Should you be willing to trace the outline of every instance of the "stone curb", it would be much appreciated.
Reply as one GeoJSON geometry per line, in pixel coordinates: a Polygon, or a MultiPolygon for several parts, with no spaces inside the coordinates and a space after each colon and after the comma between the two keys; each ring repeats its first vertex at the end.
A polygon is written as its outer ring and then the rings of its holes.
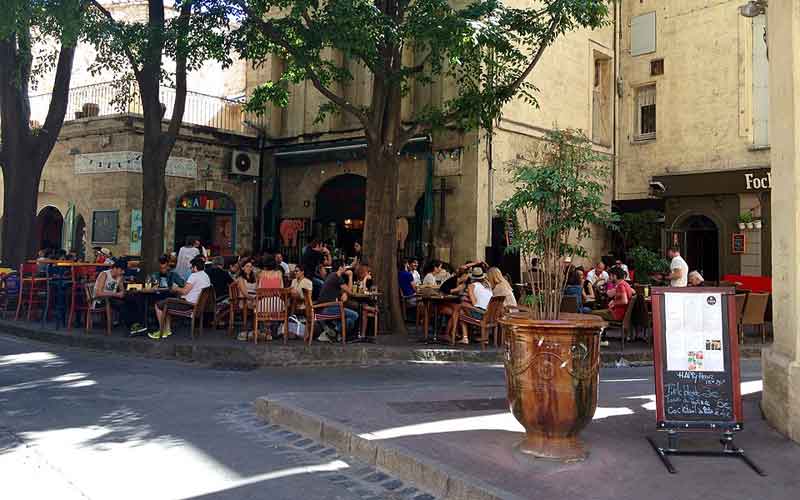
{"type": "MultiPolygon", "coordinates": [[[[0,331],[24,338],[60,345],[102,351],[107,351],[152,358],[172,359],[202,364],[244,368],[267,367],[369,366],[398,363],[459,363],[504,364],[504,351],[480,351],[440,348],[435,349],[388,346],[365,344],[342,346],[338,344],[313,344],[310,348],[292,343],[285,347],[282,343],[266,343],[255,346],[251,343],[239,343],[228,345],[211,345],[184,339],[158,342],[140,339],[132,339],[94,334],[86,335],[80,327],[71,331],[42,329],[37,324],[0,320],[0,331]]],[[[625,359],[629,366],[652,366],[651,351],[626,352],[625,359]]],[[[607,351],[601,353],[601,364],[606,367],[615,367],[621,353],[607,351]]],[[[760,346],[741,346],[741,358],[760,358],[760,346]]]]}
{"type": "Polygon", "coordinates": [[[262,397],[255,401],[256,414],[267,422],[281,425],[323,444],[335,448],[339,453],[350,456],[386,471],[440,498],[448,500],[523,500],[521,497],[494,487],[480,480],[466,475],[445,464],[440,463],[423,456],[400,445],[366,439],[356,431],[349,427],[283,401],[262,397]]]}

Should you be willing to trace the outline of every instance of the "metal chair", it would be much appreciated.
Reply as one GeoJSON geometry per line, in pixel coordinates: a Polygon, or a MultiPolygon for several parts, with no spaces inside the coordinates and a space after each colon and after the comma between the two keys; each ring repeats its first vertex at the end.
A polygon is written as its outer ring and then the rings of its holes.
{"type": "Polygon", "coordinates": [[[264,322],[268,323],[275,322],[282,322],[284,330],[284,344],[288,343],[288,320],[290,304],[291,289],[283,288],[261,288],[256,290],[256,296],[253,310],[254,338],[254,343],[257,344],[259,332],[259,323],[264,322]]]}
{"type": "Polygon", "coordinates": [[[190,331],[192,339],[195,340],[196,323],[199,318],[199,332],[198,336],[202,335],[204,328],[204,315],[209,309],[209,305],[214,305],[214,288],[209,286],[203,289],[196,304],[190,309],[183,307],[175,307],[179,304],[184,305],[189,303],[181,299],[171,298],[166,300],[164,305],[165,325],[169,330],[172,316],[190,319],[190,331]]]}
{"type": "Polygon", "coordinates": [[[15,311],[20,300],[20,281],[18,272],[14,271],[5,275],[2,279],[2,287],[0,287],[0,301],[2,304],[2,309],[0,314],[4,320],[11,307],[11,312],[15,311]]]}
{"type": "MultiPolygon", "coordinates": [[[[499,346],[501,334],[498,321],[503,310],[503,305],[505,298],[501,296],[496,296],[491,298],[486,310],[485,311],[467,303],[462,303],[459,310],[458,323],[461,326],[462,332],[466,333],[466,329],[470,326],[478,327],[480,330],[480,341],[482,350],[485,350],[488,344],[490,331],[494,333],[495,347],[499,346]],[[469,314],[472,311],[483,313],[482,319],[476,318],[469,314]]],[[[455,331],[451,338],[451,343],[455,345],[455,331]]]]}
{"type": "Polygon", "coordinates": [[[107,298],[95,298],[94,293],[94,283],[87,283],[83,285],[84,291],[84,295],[87,305],[85,317],[85,333],[89,334],[93,321],[94,315],[105,315],[106,319],[106,335],[110,337],[112,328],[112,314],[110,302],[107,298]]]}
{"type": "Polygon", "coordinates": [[[21,317],[23,309],[27,308],[26,320],[30,321],[34,307],[43,310],[46,295],[47,283],[48,279],[39,274],[39,265],[32,263],[25,263],[20,265],[19,275],[20,279],[19,296],[15,318],[17,320],[21,317]]]}
{"type": "Polygon", "coordinates": [[[70,268],[65,267],[61,267],[51,264],[46,267],[47,287],[44,311],[42,315],[42,327],[44,327],[46,321],[50,315],[52,306],[55,314],[55,327],[57,330],[62,323],[66,326],[66,292],[71,286],[70,268]]]}

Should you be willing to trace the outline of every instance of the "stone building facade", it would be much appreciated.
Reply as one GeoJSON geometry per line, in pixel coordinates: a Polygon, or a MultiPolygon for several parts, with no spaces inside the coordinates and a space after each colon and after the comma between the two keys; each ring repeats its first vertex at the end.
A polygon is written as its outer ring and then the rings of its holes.
{"type": "MultiPolygon", "coordinates": [[[[139,255],[138,241],[149,236],[141,233],[142,178],[137,167],[143,145],[143,127],[140,116],[126,114],[67,121],[43,172],[38,199],[40,245],[61,247],[67,250],[87,251],[93,246],[107,247],[116,255],[139,255]]],[[[214,253],[232,254],[239,250],[251,248],[257,185],[255,178],[232,174],[230,166],[233,151],[257,153],[255,138],[187,124],[182,128],[168,164],[165,248],[169,252],[180,246],[188,235],[199,237],[214,253]]]]}
{"type": "Polygon", "coordinates": [[[692,269],[698,269],[713,281],[726,274],[764,275],[770,273],[770,204],[768,119],[769,115],[768,60],[765,39],[765,15],[747,19],[739,14],[740,0],[720,1],[688,0],[623,2],[618,23],[620,64],[617,77],[619,106],[615,200],[622,210],[649,207],[665,211],[664,245],[681,245],[692,269]],[[760,228],[739,229],[738,218],[743,212],[761,221],[760,228]],[[747,243],[744,248],[733,248],[733,236],[743,234],[747,243]]]}
{"type": "MultiPolygon", "coordinates": [[[[514,276],[519,270],[519,261],[509,260],[505,253],[504,223],[497,214],[497,206],[513,192],[506,167],[519,151],[536,146],[548,130],[555,127],[581,129],[593,140],[597,151],[613,156],[614,150],[613,118],[615,113],[613,93],[614,41],[612,25],[596,31],[579,31],[567,34],[546,51],[530,78],[539,90],[539,108],[520,99],[508,104],[491,137],[483,130],[464,133],[440,133],[411,144],[403,156],[399,192],[401,227],[408,226],[407,236],[399,246],[404,255],[430,255],[455,263],[477,259],[486,259],[505,266],[514,276]],[[422,229],[422,213],[427,181],[433,185],[433,230],[427,236],[422,229]]],[[[358,198],[363,207],[366,165],[363,156],[363,133],[356,122],[346,115],[334,115],[315,123],[318,107],[327,100],[308,82],[292,86],[290,104],[285,108],[274,108],[265,114],[261,123],[274,145],[269,152],[270,176],[280,181],[280,219],[296,222],[303,229],[297,246],[312,236],[324,236],[347,248],[358,235],[348,222],[360,215],[350,216],[349,208],[337,216],[337,204],[320,204],[336,195],[327,189],[348,174],[352,184],[341,191],[358,198]]],[[[428,85],[416,85],[404,101],[403,118],[410,118],[413,110],[442,100],[453,89],[444,80],[428,85]]],[[[282,67],[279,60],[266,65],[247,69],[246,84],[248,93],[262,83],[279,78],[282,67]]],[[[352,102],[368,103],[369,77],[362,71],[352,67],[355,78],[346,88],[336,89],[352,102]]],[[[606,252],[604,231],[598,228],[592,239],[582,243],[589,249],[589,260],[597,259],[606,252]]],[[[265,200],[268,206],[274,189],[267,185],[265,200]]],[[[283,246],[284,253],[295,254],[299,248],[283,246]]],[[[613,181],[609,175],[609,203],[613,181]]]]}

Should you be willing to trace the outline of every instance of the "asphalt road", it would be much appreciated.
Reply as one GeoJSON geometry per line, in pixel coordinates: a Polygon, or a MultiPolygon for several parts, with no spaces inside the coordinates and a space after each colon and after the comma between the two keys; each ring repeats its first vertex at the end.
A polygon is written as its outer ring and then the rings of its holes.
{"type": "MultiPolygon", "coordinates": [[[[406,489],[405,497],[360,480],[359,464],[326,451],[310,452],[289,448],[256,418],[250,405],[257,396],[331,391],[340,398],[349,391],[408,390],[440,384],[465,388],[474,387],[495,388],[499,398],[504,394],[503,370],[497,366],[459,365],[400,365],[375,368],[296,368],[255,370],[247,372],[217,370],[189,364],[61,348],[0,334],[0,497],[17,500],[37,499],[171,499],[327,499],[430,498],[406,489]]],[[[652,392],[649,368],[606,369],[602,378],[612,380],[636,380],[644,393],[652,392]]],[[[744,363],[744,380],[760,377],[758,362],[744,363]]],[[[620,384],[602,384],[601,390],[612,390],[620,384]]]]}

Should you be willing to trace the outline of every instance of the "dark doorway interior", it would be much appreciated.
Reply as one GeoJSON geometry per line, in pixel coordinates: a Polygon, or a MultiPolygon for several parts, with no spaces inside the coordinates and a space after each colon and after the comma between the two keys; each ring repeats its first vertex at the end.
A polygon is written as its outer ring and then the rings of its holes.
{"type": "Polygon", "coordinates": [[[486,255],[487,263],[491,266],[497,267],[506,275],[510,277],[513,283],[519,283],[521,274],[520,269],[520,258],[518,252],[507,252],[508,243],[506,237],[506,223],[501,217],[492,217],[492,246],[486,249],[486,255]]]}
{"type": "Polygon", "coordinates": [[[366,190],[366,178],[351,173],[335,177],[324,184],[316,195],[315,206],[315,226],[320,228],[321,234],[316,235],[326,241],[333,242],[336,248],[341,249],[347,256],[353,249],[353,244],[357,241],[362,242],[363,228],[365,216],[366,190]]]}
{"type": "Polygon", "coordinates": [[[700,215],[695,215],[688,218],[682,225],[686,235],[686,251],[684,257],[688,264],[690,271],[698,270],[705,280],[716,281],[720,280],[720,259],[719,230],[716,225],[710,218],[700,215]]]}
{"type": "Polygon", "coordinates": [[[64,221],[63,217],[57,208],[50,206],[46,206],[39,213],[36,220],[37,227],[35,232],[38,236],[38,248],[51,249],[57,249],[62,247],[62,234],[64,221]]]}

